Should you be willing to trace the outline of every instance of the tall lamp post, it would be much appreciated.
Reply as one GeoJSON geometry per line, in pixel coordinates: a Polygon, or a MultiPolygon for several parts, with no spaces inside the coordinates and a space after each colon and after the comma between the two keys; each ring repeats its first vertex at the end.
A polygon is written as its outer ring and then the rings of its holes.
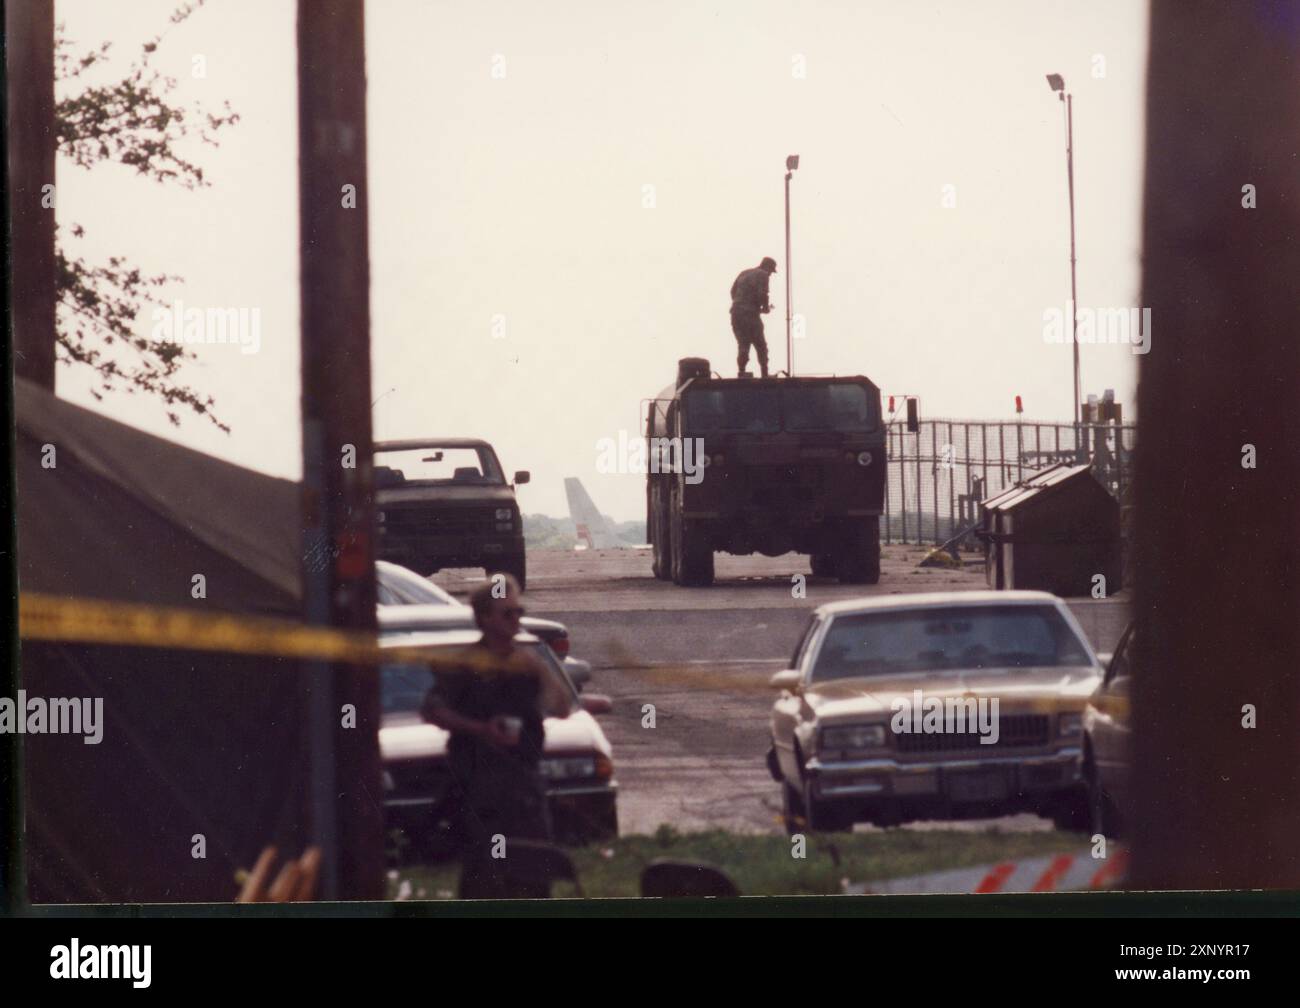
{"type": "Polygon", "coordinates": [[[1072,147],[1072,95],[1066,92],[1063,77],[1058,74],[1048,74],[1047,80],[1052,90],[1065,105],[1067,138],[1067,166],[1070,222],[1071,313],[1073,357],[1073,416],[1076,429],[1076,451],[1078,451],[1078,429],[1080,421],[1080,404],[1081,398],[1079,346],[1077,338],[1077,306],[1075,224],[1072,147]]]}
{"type": "Polygon", "coordinates": [[[785,264],[786,286],[786,318],[787,376],[792,376],[792,312],[791,301],[792,279],[791,256],[790,205],[790,183],[793,171],[799,167],[799,155],[789,155],[786,160],[786,169],[784,189],[785,195],[785,264]]]}

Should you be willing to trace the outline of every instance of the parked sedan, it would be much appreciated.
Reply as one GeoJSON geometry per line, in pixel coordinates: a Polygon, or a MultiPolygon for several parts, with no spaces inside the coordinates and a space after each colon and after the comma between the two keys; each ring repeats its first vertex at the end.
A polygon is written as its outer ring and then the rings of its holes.
{"type": "Polygon", "coordinates": [[[914,819],[947,819],[990,816],[1028,810],[1052,817],[1060,828],[1086,829],[1089,812],[1081,775],[1083,708],[1103,671],[1077,623],[1061,599],[1043,592],[1005,591],[900,595],[832,603],[814,611],[789,668],[774,675],[771,684],[782,692],[773,707],[768,769],[782,787],[786,826],[790,831],[850,829],[856,821],[888,825],[914,819]]]}
{"type": "Polygon", "coordinates": [[[1128,804],[1130,736],[1129,706],[1136,635],[1131,623],[1123,633],[1113,655],[1109,657],[1103,679],[1085,708],[1083,723],[1084,731],[1084,775],[1089,795],[1091,831],[1110,837],[1118,837],[1123,827],[1124,811],[1128,804]]]}
{"type": "MultiPolygon", "coordinates": [[[[417,605],[453,606],[469,609],[467,605],[442,588],[416,573],[398,564],[386,561],[376,561],[376,572],[378,600],[382,606],[417,605]]],[[[570,652],[570,642],[567,628],[561,623],[536,617],[524,617],[521,621],[521,628],[546,642],[560,659],[567,659],[570,652]]]]}
{"type": "MultiPolygon", "coordinates": [[[[384,770],[386,828],[398,828],[433,854],[451,845],[452,811],[447,802],[451,782],[446,760],[449,735],[445,730],[423,721],[418,710],[434,679],[429,667],[404,663],[383,666],[381,675],[382,719],[379,741],[384,770]]],[[[614,777],[612,748],[593,715],[610,711],[610,698],[594,694],[580,694],[553,653],[533,635],[520,633],[516,643],[536,654],[571,695],[572,707],[568,717],[544,719],[544,751],[541,766],[556,836],[560,841],[578,843],[617,836],[617,783],[614,777]]],[[[479,634],[458,610],[446,608],[419,628],[388,618],[392,610],[386,607],[380,610],[380,642],[383,647],[417,647],[433,656],[447,656],[479,640],[479,634]]]]}

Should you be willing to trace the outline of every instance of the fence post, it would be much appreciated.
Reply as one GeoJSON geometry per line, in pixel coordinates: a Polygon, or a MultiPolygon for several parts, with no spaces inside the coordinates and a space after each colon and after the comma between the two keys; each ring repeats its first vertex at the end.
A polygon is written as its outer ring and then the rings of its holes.
{"type": "Polygon", "coordinates": [[[932,423],[932,451],[934,458],[934,463],[932,467],[932,497],[934,514],[935,540],[936,545],[943,540],[939,536],[938,488],[940,463],[937,441],[937,435],[938,421],[932,423]]]}
{"type": "Polygon", "coordinates": [[[922,497],[922,460],[921,455],[922,447],[922,433],[919,428],[915,435],[916,455],[916,477],[917,545],[921,544],[923,540],[922,497]]]}

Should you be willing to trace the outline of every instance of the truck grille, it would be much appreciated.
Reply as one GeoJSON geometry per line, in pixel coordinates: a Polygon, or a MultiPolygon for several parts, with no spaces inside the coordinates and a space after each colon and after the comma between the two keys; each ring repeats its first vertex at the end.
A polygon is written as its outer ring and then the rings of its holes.
{"type": "Polygon", "coordinates": [[[777,466],[767,465],[750,467],[747,471],[751,484],[756,487],[782,487],[787,486],[816,487],[821,485],[823,476],[823,468],[816,465],[795,465],[777,466]]]}
{"type": "Polygon", "coordinates": [[[921,733],[898,733],[895,737],[898,751],[903,754],[934,753],[974,750],[995,751],[1011,748],[1046,746],[1050,736],[1050,716],[1042,714],[1018,714],[998,717],[999,738],[995,744],[983,745],[979,732],[925,734],[921,733]]]}
{"type": "Polygon", "coordinates": [[[425,507],[377,505],[377,510],[383,514],[382,527],[387,533],[399,536],[458,536],[488,534],[494,533],[494,512],[490,510],[467,509],[463,511],[437,510],[425,507]]]}
{"type": "Polygon", "coordinates": [[[776,466],[752,466],[746,470],[749,503],[764,508],[796,508],[806,505],[821,494],[825,470],[815,465],[794,465],[776,466]]]}

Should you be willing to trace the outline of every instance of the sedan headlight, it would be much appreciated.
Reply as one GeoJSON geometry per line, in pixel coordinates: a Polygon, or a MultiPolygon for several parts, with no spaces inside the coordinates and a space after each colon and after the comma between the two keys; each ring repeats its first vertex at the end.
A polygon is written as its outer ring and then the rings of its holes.
{"type": "Polygon", "coordinates": [[[886,732],[884,724],[874,724],[870,725],[855,725],[828,727],[821,732],[821,748],[839,750],[882,748],[886,742],[886,732]]]}
{"type": "Polygon", "coordinates": [[[1059,735],[1063,737],[1076,736],[1082,734],[1082,714],[1077,713],[1067,713],[1059,715],[1058,728],[1059,735]]]}
{"type": "Polygon", "coordinates": [[[546,780],[553,781],[571,779],[584,779],[596,776],[596,756],[573,756],[571,757],[554,757],[541,760],[539,767],[542,777],[546,780]]]}
{"type": "Polygon", "coordinates": [[[510,508],[499,508],[495,510],[495,519],[498,521],[504,521],[511,520],[513,516],[510,508]]]}

